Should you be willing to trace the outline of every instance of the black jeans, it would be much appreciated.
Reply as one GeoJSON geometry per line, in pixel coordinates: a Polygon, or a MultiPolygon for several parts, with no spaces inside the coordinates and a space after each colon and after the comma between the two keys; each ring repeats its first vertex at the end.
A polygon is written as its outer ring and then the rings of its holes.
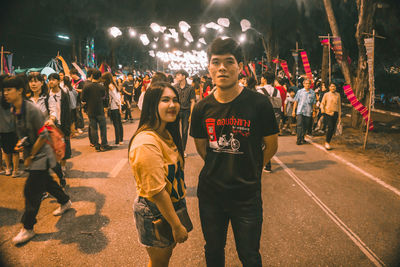
{"type": "Polygon", "coordinates": [[[113,123],[114,128],[115,132],[115,144],[119,144],[118,143],[123,141],[123,128],[121,120],[121,115],[118,109],[114,109],[116,110],[111,110],[111,117],[110,117],[113,123]]]}
{"type": "Polygon", "coordinates": [[[107,139],[107,134],[106,119],[104,115],[99,115],[95,116],[89,116],[89,121],[91,140],[95,146],[99,145],[98,129],[98,125],[99,125],[100,131],[101,141],[101,145],[103,146],[108,144],[107,139]]]}
{"type": "Polygon", "coordinates": [[[328,129],[327,131],[326,138],[326,142],[329,144],[332,138],[334,133],[335,133],[337,121],[338,119],[338,112],[334,112],[334,114],[335,115],[331,116],[327,114],[323,114],[325,115],[325,117],[328,129]]]}
{"type": "Polygon", "coordinates": [[[132,97],[133,96],[129,96],[125,95],[124,98],[125,103],[126,103],[125,120],[132,119],[131,107],[132,97]]]}
{"type": "Polygon", "coordinates": [[[181,110],[180,113],[180,118],[182,134],[182,139],[183,149],[185,152],[185,150],[187,143],[188,135],[189,125],[190,109],[186,110],[181,110]]]}
{"type": "Polygon", "coordinates": [[[300,142],[305,139],[304,138],[305,134],[309,131],[311,123],[312,123],[312,117],[305,116],[300,114],[298,114],[297,117],[297,142],[300,142]]]}
{"type": "Polygon", "coordinates": [[[254,197],[254,200],[250,201],[245,204],[237,204],[233,205],[228,201],[223,202],[209,197],[199,196],[199,207],[202,230],[206,242],[205,251],[206,262],[208,267],[225,267],[225,258],[224,251],[226,240],[229,221],[231,221],[233,231],[237,250],[240,260],[244,267],[255,267],[262,266],[261,256],[259,252],[260,246],[260,241],[263,218],[263,213],[261,196],[254,197]]]}
{"type": "Polygon", "coordinates": [[[26,181],[24,189],[25,203],[25,210],[23,215],[21,221],[25,229],[33,229],[34,224],[37,222],[36,217],[39,210],[43,193],[47,192],[56,198],[58,203],[62,205],[68,202],[70,198],[53,179],[48,170],[36,170],[32,171],[29,171],[29,175],[26,181]]]}

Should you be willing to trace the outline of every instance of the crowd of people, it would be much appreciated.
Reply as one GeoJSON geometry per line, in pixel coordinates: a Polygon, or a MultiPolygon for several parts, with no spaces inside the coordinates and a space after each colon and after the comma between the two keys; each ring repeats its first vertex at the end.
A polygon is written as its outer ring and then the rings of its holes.
{"type": "Polygon", "coordinates": [[[186,209],[184,171],[188,135],[193,136],[197,152],[205,163],[199,176],[198,193],[201,225],[205,241],[205,254],[207,266],[224,266],[224,250],[228,225],[231,220],[239,258],[244,266],[261,266],[261,256],[259,250],[262,222],[261,171],[271,172],[271,160],[278,147],[278,135],[297,135],[297,146],[306,143],[305,136],[326,131],[325,149],[331,149],[330,142],[341,114],[340,97],[333,82],[327,89],[324,83],[314,87],[314,81],[304,79],[301,90],[271,72],[264,72],[258,82],[256,76],[244,77],[240,75],[243,64],[243,56],[239,45],[231,38],[224,39],[218,38],[211,44],[208,53],[209,60],[208,75],[190,77],[185,70],[177,71],[174,76],[159,72],[147,74],[143,77],[135,77],[132,72],[121,78],[110,72],[101,73],[99,69],[89,68],[84,81],[77,69],[65,70],[45,77],[39,73],[32,72],[27,75],[2,76],[0,80],[1,95],[0,116],[0,143],[6,168],[0,163],[0,171],[6,175],[19,176],[19,153],[23,153],[25,170],[29,173],[24,189],[25,209],[21,222],[23,226],[20,232],[12,241],[17,244],[29,241],[35,234],[33,229],[41,201],[47,192],[55,197],[61,206],[53,214],[58,217],[73,206],[65,191],[67,170],[66,161],[71,158],[71,138],[83,134],[85,127],[85,117],[88,117],[88,144],[98,152],[112,150],[108,142],[106,115],[111,119],[114,129],[116,146],[124,143],[124,123],[133,122],[132,109],[138,107],[141,111],[137,130],[130,140],[128,149],[129,160],[136,182],[138,196],[134,203],[134,216],[140,242],[145,246],[150,259],[149,266],[167,266],[176,243],[184,242],[193,226],[186,209]],[[62,156],[58,158],[54,147],[47,142],[58,128],[62,134],[66,149],[62,156]],[[58,176],[59,183],[53,180],[50,169],[58,176]]]}

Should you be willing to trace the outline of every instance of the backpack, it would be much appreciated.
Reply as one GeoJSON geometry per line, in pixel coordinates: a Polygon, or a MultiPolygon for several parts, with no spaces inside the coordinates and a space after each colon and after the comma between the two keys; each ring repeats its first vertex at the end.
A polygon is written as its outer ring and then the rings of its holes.
{"type": "Polygon", "coordinates": [[[264,95],[266,95],[269,99],[274,109],[280,109],[282,106],[282,101],[280,97],[278,97],[278,89],[274,88],[274,91],[272,96],[269,95],[267,91],[264,87],[259,88],[263,91],[264,95]]]}
{"type": "Polygon", "coordinates": [[[47,129],[49,131],[50,137],[50,141],[46,141],[51,147],[52,148],[55,155],[57,161],[58,161],[62,160],[65,156],[65,143],[64,136],[61,130],[54,126],[43,126],[38,132],[38,136],[43,130],[47,129]]]}

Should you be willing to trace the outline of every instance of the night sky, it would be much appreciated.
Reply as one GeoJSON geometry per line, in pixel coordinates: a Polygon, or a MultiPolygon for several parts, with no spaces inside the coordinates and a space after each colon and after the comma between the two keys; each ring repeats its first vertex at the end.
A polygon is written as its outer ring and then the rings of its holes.
{"type": "MultiPolygon", "coordinates": [[[[42,67],[59,53],[69,62],[72,58],[72,41],[58,39],[57,34],[64,34],[75,38],[77,46],[75,53],[79,54],[78,46],[80,42],[83,57],[87,37],[95,38],[95,49],[99,64],[104,60],[109,63],[111,46],[115,46],[117,64],[130,65],[135,60],[140,64],[145,65],[154,61],[148,54],[149,47],[144,47],[138,38],[129,38],[128,27],[133,27],[138,32],[154,35],[149,26],[152,22],[178,29],[178,22],[183,19],[193,26],[190,30],[195,40],[202,36],[199,31],[201,23],[216,22],[218,18],[225,17],[230,19],[231,25],[224,34],[236,38],[241,34],[239,21],[244,18],[249,19],[255,28],[267,37],[272,32],[270,39],[274,56],[287,59],[290,66],[293,62],[290,49],[294,48],[297,40],[301,47],[307,50],[312,65],[320,65],[322,50],[317,36],[330,32],[322,0],[168,0],[119,0],[115,1],[103,0],[71,0],[67,1],[53,0],[2,0],[0,23],[0,43],[6,50],[14,53],[14,66],[23,68],[34,67],[42,67]],[[118,26],[124,34],[113,41],[107,30],[112,26],[118,26]]],[[[352,58],[357,58],[358,54],[354,36],[357,19],[356,0],[332,0],[336,13],[344,44],[352,58]]],[[[377,18],[387,23],[377,27],[379,33],[388,37],[382,44],[382,51],[389,51],[388,47],[397,48],[399,25],[399,0],[386,0],[391,3],[390,8],[377,10],[377,18]]],[[[246,58],[261,58],[263,49],[259,36],[253,32],[249,32],[244,47],[246,58]]],[[[211,42],[218,34],[210,29],[205,37],[207,43],[211,42]]],[[[392,64],[393,55],[388,53],[379,57],[392,64]]],[[[175,48],[183,49],[182,43],[175,48]]],[[[189,49],[196,49],[195,44],[189,49]]]]}

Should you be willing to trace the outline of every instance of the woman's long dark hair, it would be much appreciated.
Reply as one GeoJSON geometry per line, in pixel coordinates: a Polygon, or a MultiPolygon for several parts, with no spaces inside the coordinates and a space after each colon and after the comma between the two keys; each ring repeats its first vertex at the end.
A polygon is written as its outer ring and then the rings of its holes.
{"type": "Polygon", "coordinates": [[[64,80],[64,87],[65,85],[68,89],[70,91],[74,90],[71,83],[71,79],[67,76],[64,76],[63,82],[64,80]]]}
{"type": "Polygon", "coordinates": [[[112,84],[113,84],[113,85],[118,91],[118,87],[116,83],[114,82],[112,74],[110,72],[106,72],[102,75],[102,79],[104,86],[105,86],[107,91],[109,91],[109,85],[112,84]]]}
{"type": "MultiPolygon", "coordinates": [[[[167,82],[162,82],[158,83],[151,84],[150,88],[147,89],[144,96],[143,105],[138,128],[129,143],[129,148],[130,148],[132,142],[136,135],[145,130],[157,130],[160,124],[160,116],[158,111],[158,107],[160,100],[165,88],[170,88],[175,94],[179,98],[178,93],[172,85],[167,82]]],[[[166,128],[172,136],[174,142],[177,147],[183,161],[184,159],[184,153],[183,148],[182,141],[179,129],[179,115],[178,113],[176,120],[170,123],[167,123],[166,128]]]]}
{"type": "Polygon", "coordinates": [[[47,84],[46,84],[42,75],[38,73],[34,72],[29,74],[27,80],[28,82],[26,86],[26,97],[29,98],[33,96],[33,93],[31,89],[30,90],[29,82],[33,80],[36,80],[42,82],[43,84],[41,88],[41,91],[40,96],[48,96],[46,95],[50,92],[49,91],[47,84]]]}

